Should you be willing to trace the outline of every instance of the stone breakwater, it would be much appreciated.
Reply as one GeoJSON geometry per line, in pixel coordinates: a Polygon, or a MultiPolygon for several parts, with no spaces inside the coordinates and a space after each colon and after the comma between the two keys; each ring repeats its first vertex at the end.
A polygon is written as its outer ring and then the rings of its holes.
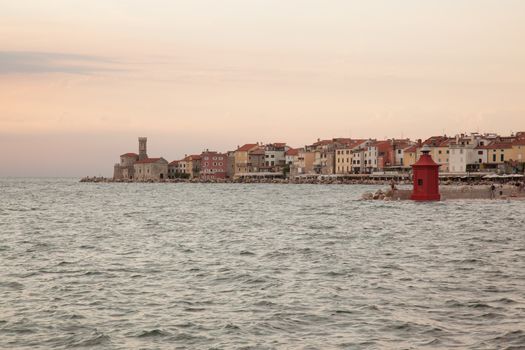
{"type": "MultiPolygon", "coordinates": [[[[357,184],[364,185],[368,184],[373,185],[382,185],[389,184],[391,180],[371,179],[333,179],[329,178],[311,179],[267,179],[261,178],[217,179],[175,179],[153,180],[147,180],[143,181],[139,180],[115,180],[110,178],[100,177],[84,177],[79,182],[108,183],[244,183],[287,184],[357,184]]],[[[397,181],[396,184],[411,184],[411,181],[405,180],[407,181],[397,181]]]]}
{"type": "MultiPolygon", "coordinates": [[[[509,199],[525,199],[525,190],[515,184],[509,184],[505,185],[498,185],[494,191],[491,190],[491,185],[466,185],[462,186],[458,185],[444,185],[440,186],[441,200],[468,199],[500,199],[504,200],[509,199]]],[[[409,200],[412,191],[411,189],[388,189],[382,190],[380,189],[375,192],[367,192],[362,195],[361,199],[366,200],[382,200],[386,201],[395,200],[409,200]]]]}
{"type": "MultiPolygon", "coordinates": [[[[79,182],[104,183],[241,183],[288,184],[334,184],[377,185],[390,185],[391,180],[367,178],[351,179],[343,179],[323,177],[315,178],[274,179],[256,178],[220,179],[168,179],[153,181],[155,180],[115,180],[111,178],[101,177],[84,177],[79,182]]],[[[479,186],[485,188],[489,189],[493,182],[489,180],[471,180],[468,184],[461,181],[453,181],[447,180],[440,183],[441,189],[445,186],[449,186],[462,193],[468,192],[468,188],[479,186]]],[[[394,183],[397,185],[412,185],[412,180],[399,180],[394,183]]],[[[511,182],[503,186],[513,188],[520,182],[511,182]]],[[[383,194],[388,193],[385,190],[383,194]]]]}

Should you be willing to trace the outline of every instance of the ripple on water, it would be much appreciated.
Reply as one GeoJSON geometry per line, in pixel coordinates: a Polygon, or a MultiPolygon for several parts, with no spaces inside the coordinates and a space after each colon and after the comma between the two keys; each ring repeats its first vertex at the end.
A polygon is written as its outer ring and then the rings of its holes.
{"type": "Polygon", "coordinates": [[[0,179],[1,195],[0,214],[0,348],[197,349],[360,349],[477,348],[481,349],[520,348],[525,344],[525,276],[523,268],[525,202],[500,203],[447,201],[437,204],[403,202],[375,203],[356,201],[363,192],[377,189],[372,186],[297,186],[222,184],[80,184],[74,179],[0,179]]]}

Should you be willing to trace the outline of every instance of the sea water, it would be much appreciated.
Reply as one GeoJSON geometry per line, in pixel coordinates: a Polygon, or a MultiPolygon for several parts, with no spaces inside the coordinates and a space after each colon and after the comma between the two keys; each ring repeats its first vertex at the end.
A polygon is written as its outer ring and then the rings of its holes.
{"type": "Polygon", "coordinates": [[[380,187],[352,185],[188,184],[109,184],[79,183],[77,179],[6,179],[0,179],[0,348],[33,349],[63,348],[126,349],[450,349],[512,349],[525,346],[525,201],[449,201],[432,203],[360,201],[361,194],[380,187]]]}

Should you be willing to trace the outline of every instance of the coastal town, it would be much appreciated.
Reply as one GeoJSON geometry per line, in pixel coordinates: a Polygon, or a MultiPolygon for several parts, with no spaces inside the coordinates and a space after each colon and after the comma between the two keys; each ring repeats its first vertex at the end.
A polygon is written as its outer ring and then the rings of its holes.
{"type": "Polygon", "coordinates": [[[264,143],[258,142],[241,145],[232,151],[220,152],[207,149],[199,153],[188,155],[179,160],[169,161],[162,157],[150,157],[147,152],[147,137],[138,137],[138,153],[130,152],[120,155],[120,161],[114,165],[112,182],[178,182],[182,181],[205,182],[253,182],[276,181],[301,182],[322,179],[330,181],[368,181],[392,179],[402,181],[410,178],[412,165],[420,158],[422,148],[429,149],[431,157],[439,166],[439,176],[441,180],[468,179],[509,179],[519,180],[523,177],[525,166],[525,132],[517,132],[506,136],[490,133],[464,133],[453,136],[433,136],[424,140],[397,139],[393,138],[384,140],[343,138],[319,139],[312,143],[299,148],[293,147],[284,142],[264,143]]]}

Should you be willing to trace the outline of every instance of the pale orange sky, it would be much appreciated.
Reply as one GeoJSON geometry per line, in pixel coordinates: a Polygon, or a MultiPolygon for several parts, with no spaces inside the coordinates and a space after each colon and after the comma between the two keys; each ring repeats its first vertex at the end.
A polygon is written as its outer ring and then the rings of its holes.
{"type": "Polygon", "coordinates": [[[206,148],[225,151],[245,142],[285,141],[294,146],[301,146],[318,138],[345,137],[400,137],[423,138],[437,134],[475,131],[507,133],[525,129],[525,2],[520,0],[360,1],[260,0],[184,1],[90,0],[0,1],[0,147],[7,152],[0,168],[0,175],[55,176],[110,175],[119,154],[137,150],[137,136],[149,136],[149,156],[163,156],[170,161],[206,148]]]}

